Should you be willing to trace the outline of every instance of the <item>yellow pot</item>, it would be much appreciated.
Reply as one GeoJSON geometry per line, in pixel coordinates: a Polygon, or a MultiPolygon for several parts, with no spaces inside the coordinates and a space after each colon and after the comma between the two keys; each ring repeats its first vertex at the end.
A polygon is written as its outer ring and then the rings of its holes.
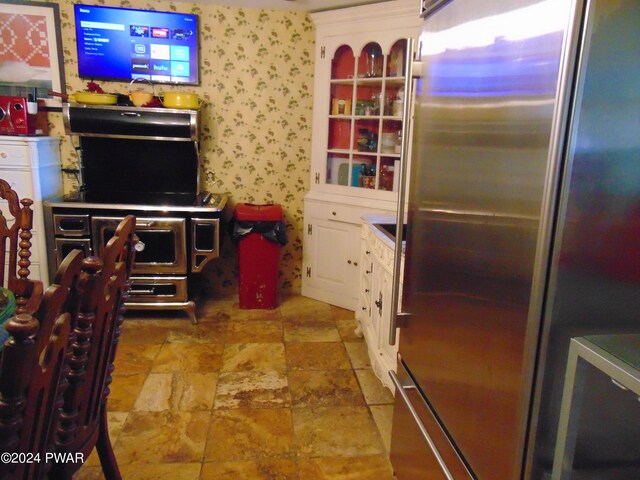
{"type": "Polygon", "coordinates": [[[172,92],[164,92],[162,102],[165,107],[176,109],[199,109],[201,102],[197,94],[188,92],[180,92],[174,91],[172,92]]]}

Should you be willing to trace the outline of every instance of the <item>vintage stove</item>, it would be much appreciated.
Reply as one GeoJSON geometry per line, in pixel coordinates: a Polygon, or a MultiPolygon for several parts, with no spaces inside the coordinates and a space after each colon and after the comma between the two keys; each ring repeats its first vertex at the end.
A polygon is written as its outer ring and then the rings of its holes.
{"type": "Polygon", "coordinates": [[[49,265],[51,275],[65,255],[75,248],[83,249],[87,255],[100,255],[120,220],[129,213],[137,216],[136,231],[145,249],[137,253],[129,298],[126,303],[128,309],[180,309],[186,311],[192,320],[196,321],[194,299],[199,290],[202,271],[209,262],[219,256],[222,214],[227,199],[225,195],[199,191],[200,156],[199,150],[200,111],[120,106],[97,106],[64,104],[63,111],[66,133],[70,135],[79,157],[79,190],[75,196],[59,202],[47,202],[45,206],[49,249],[56,260],[49,265]]]}

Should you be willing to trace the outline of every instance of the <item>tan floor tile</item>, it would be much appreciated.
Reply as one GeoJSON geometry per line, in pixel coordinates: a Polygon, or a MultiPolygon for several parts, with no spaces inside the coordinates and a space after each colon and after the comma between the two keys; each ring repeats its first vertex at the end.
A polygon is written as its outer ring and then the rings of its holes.
{"type": "Polygon", "coordinates": [[[154,361],[161,349],[161,345],[128,345],[119,345],[116,353],[115,366],[115,374],[122,373],[128,375],[140,373],[148,373],[154,361]]]}
{"type": "MultiPolygon", "coordinates": [[[[122,476],[123,480],[156,480],[160,479],[175,480],[198,480],[200,477],[201,467],[201,463],[167,463],[154,465],[146,464],[119,465],[120,472],[122,476]]],[[[72,478],[75,480],[101,480],[105,478],[100,467],[85,466],[72,478]]]]}
{"type": "Polygon", "coordinates": [[[182,463],[189,463],[201,461],[205,446],[210,416],[210,412],[183,412],[167,410],[161,412],[130,412],[120,435],[114,446],[114,452],[118,461],[122,465],[133,463],[148,463],[155,464],[171,462],[182,463]]]}
{"type": "Polygon", "coordinates": [[[162,464],[151,465],[147,464],[143,465],[125,465],[121,467],[121,473],[124,480],[156,480],[160,479],[175,480],[198,480],[200,477],[201,467],[201,463],[166,463],[162,464]]]}
{"type": "Polygon", "coordinates": [[[371,369],[356,369],[355,372],[366,401],[368,405],[391,404],[393,403],[394,399],[393,395],[389,389],[384,386],[371,369]]]}
{"type": "Polygon", "coordinates": [[[203,464],[200,480],[296,480],[299,478],[297,472],[296,464],[293,460],[281,459],[259,462],[246,461],[242,462],[216,463],[207,463],[203,464]]]}
{"type": "Polygon", "coordinates": [[[236,296],[236,300],[232,303],[227,303],[227,305],[223,306],[224,310],[223,310],[229,317],[229,322],[250,321],[269,321],[282,320],[281,312],[279,308],[271,309],[243,309],[239,308],[238,300],[236,296]]]}
{"type": "Polygon", "coordinates": [[[383,444],[387,452],[390,452],[391,434],[393,414],[393,404],[389,405],[372,405],[370,408],[372,415],[380,433],[383,444]]]}
{"type": "Polygon", "coordinates": [[[146,372],[145,374],[124,375],[114,375],[107,402],[109,412],[127,412],[131,410],[141,390],[147,376],[146,372]]]}
{"type": "Polygon", "coordinates": [[[134,406],[135,411],[160,411],[169,409],[189,411],[202,410],[208,410],[212,408],[214,399],[218,375],[217,373],[151,373],[147,378],[134,406]]]}
{"type": "Polygon", "coordinates": [[[204,457],[205,462],[213,461],[222,462],[245,460],[252,460],[288,456],[292,454],[292,424],[291,411],[287,409],[262,409],[255,409],[215,410],[212,415],[204,457]]]}
{"type": "Polygon", "coordinates": [[[356,406],[365,405],[364,400],[355,376],[352,370],[333,370],[331,371],[289,371],[288,376],[292,402],[293,407],[308,406],[356,406]]]}
{"type": "Polygon", "coordinates": [[[161,344],[165,341],[169,330],[185,323],[178,320],[131,320],[125,319],[122,329],[122,333],[120,339],[120,344],[161,344]]]}
{"type": "Polygon", "coordinates": [[[292,411],[293,417],[295,441],[297,451],[300,456],[347,456],[383,454],[384,451],[377,428],[366,407],[319,407],[315,408],[297,408],[292,411]]]}
{"type": "Polygon", "coordinates": [[[287,368],[290,370],[325,370],[350,369],[351,365],[349,358],[343,345],[341,342],[291,342],[286,345],[286,350],[287,368]]]}
{"type": "Polygon", "coordinates": [[[354,320],[355,322],[354,311],[335,306],[330,305],[331,314],[334,321],[345,320],[354,320]]]}
{"type": "Polygon", "coordinates": [[[214,408],[237,408],[248,407],[253,408],[286,407],[290,406],[290,396],[286,374],[282,372],[254,372],[224,372],[219,376],[214,408]]]}
{"type": "Polygon", "coordinates": [[[367,346],[366,342],[344,342],[344,345],[348,353],[353,369],[360,369],[371,368],[371,364],[369,358],[367,346]]]}
{"type": "Polygon", "coordinates": [[[258,320],[249,322],[237,321],[234,320],[227,323],[226,338],[226,343],[256,343],[279,342],[283,341],[283,328],[281,320],[263,321],[258,320]]]}
{"type": "Polygon", "coordinates": [[[223,349],[223,344],[177,343],[165,343],[159,353],[153,364],[151,371],[155,373],[184,372],[214,372],[220,369],[223,349]]]}
{"type": "Polygon", "coordinates": [[[282,372],[286,371],[285,347],[283,343],[247,343],[243,344],[227,344],[223,353],[222,367],[220,371],[278,371],[282,372]]]}
{"type": "Polygon", "coordinates": [[[339,342],[341,339],[334,322],[319,321],[315,319],[308,319],[308,320],[296,318],[295,320],[283,320],[284,334],[285,342],[339,342]]]}
{"type": "MultiPolygon", "coordinates": [[[[127,412],[107,412],[107,419],[109,435],[112,445],[115,443],[122,430],[128,414],[127,412]]],[[[95,448],[85,461],[84,465],[89,466],[93,466],[100,465],[99,457],[95,448]]]]}
{"type": "Polygon", "coordinates": [[[167,342],[176,343],[224,343],[225,339],[226,322],[222,321],[202,322],[197,324],[185,323],[179,327],[177,326],[169,330],[167,336],[167,342]]]}
{"type": "Polygon", "coordinates": [[[284,319],[288,318],[292,318],[303,316],[311,318],[315,318],[332,319],[331,305],[310,298],[297,295],[291,296],[283,296],[283,300],[280,306],[280,310],[284,319]]]}
{"type": "Polygon", "coordinates": [[[309,480],[341,480],[345,479],[354,480],[393,480],[394,478],[390,464],[387,458],[382,455],[376,455],[372,456],[350,457],[331,457],[303,459],[299,459],[299,471],[300,479],[309,480]]]}
{"type": "Polygon", "coordinates": [[[340,320],[336,320],[336,326],[338,330],[341,337],[342,341],[349,342],[364,342],[364,338],[361,332],[359,337],[356,333],[356,329],[358,326],[358,324],[354,317],[353,319],[340,320]]]}

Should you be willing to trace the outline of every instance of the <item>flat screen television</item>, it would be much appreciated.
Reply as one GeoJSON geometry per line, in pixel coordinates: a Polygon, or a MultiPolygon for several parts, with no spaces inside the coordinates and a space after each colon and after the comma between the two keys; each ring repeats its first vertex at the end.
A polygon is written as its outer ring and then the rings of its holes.
{"type": "Polygon", "coordinates": [[[78,69],[80,77],[92,79],[103,79],[129,82],[136,78],[144,78],[154,83],[198,85],[199,81],[198,60],[198,16],[193,14],[74,4],[78,59],[78,69]]]}

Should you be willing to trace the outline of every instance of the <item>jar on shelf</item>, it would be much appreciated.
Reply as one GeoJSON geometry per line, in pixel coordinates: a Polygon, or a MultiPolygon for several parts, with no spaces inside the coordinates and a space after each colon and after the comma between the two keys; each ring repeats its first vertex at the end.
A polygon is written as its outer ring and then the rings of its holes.
{"type": "Polygon", "coordinates": [[[366,77],[380,77],[382,72],[382,53],[381,48],[375,44],[371,44],[366,47],[366,77]]]}
{"type": "Polygon", "coordinates": [[[369,132],[368,139],[368,151],[374,152],[377,151],[378,143],[378,135],[374,132],[369,132]]]}
{"type": "Polygon", "coordinates": [[[369,151],[369,138],[370,132],[366,129],[359,129],[358,132],[357,143],[357,147],[359,151],[369,151]]]}

